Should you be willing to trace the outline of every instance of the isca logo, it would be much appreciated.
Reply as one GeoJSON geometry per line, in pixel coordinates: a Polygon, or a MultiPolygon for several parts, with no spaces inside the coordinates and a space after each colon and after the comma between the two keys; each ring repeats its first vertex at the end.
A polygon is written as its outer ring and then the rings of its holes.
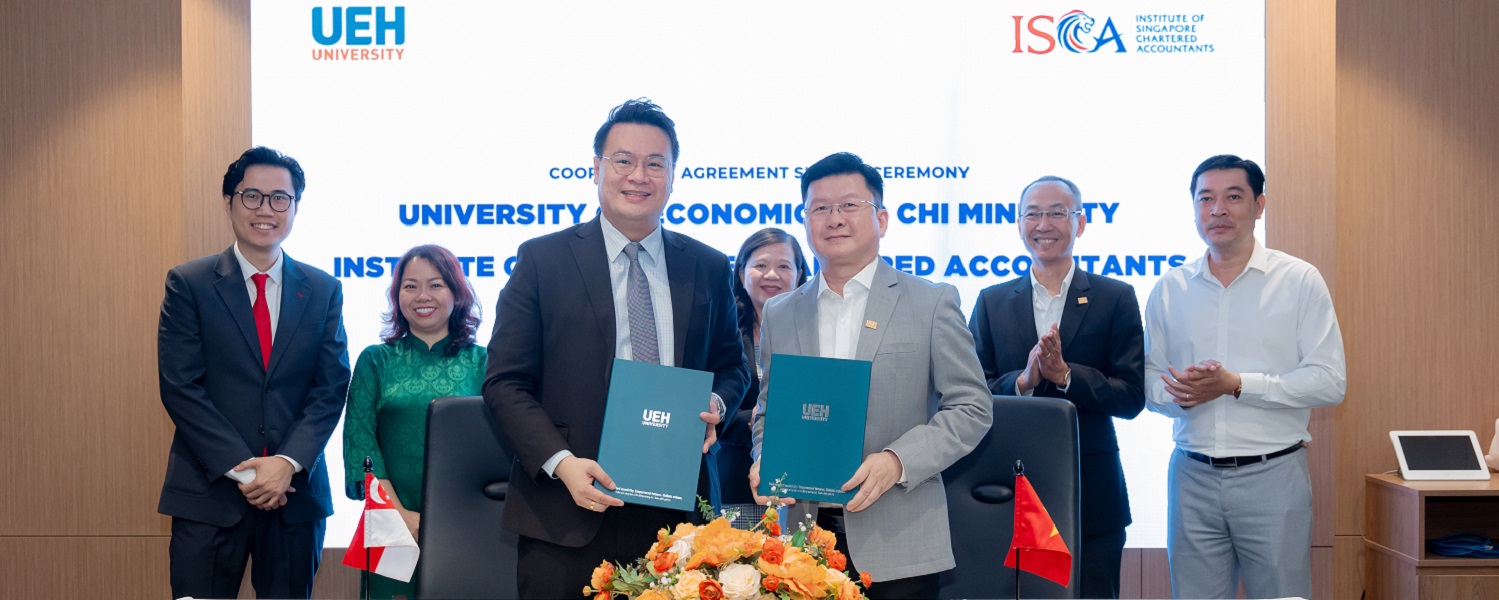
{"type": "Polygon", "coordinates": [[[406,6],[337,6],[325,7],[319,6],[311,8],[311,32],[314,43],[322,47],[314,47],[312,52],[313,60],[403,60],[406,38],[406,6]]]}
{"type": "Polygon", "coordinates": [[[1111,50],[1115,53],[1125,53],[1126,49],[1111,17],[1105,17],[1101,27],[1095,18],[1080,10],[1072,10],[1058,18],[1050,15],[1012,16],[1014,37],[1013,53],[1048,54],[1059,46],[1073,53],[1096,53],[1102,50],[1111,50]]]}

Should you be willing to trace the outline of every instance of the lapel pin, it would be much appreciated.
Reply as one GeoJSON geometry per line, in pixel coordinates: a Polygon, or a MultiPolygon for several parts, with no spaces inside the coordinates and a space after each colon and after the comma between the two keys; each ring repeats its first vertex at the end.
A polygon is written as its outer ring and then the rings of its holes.
{"type": "Polygon", "coordinates": [[[876,321],[870,320],[866,320],[864,326],[869,329],[873,330],[877,330],[878,325],[876,321]]]}
{"type": "Polygon", "coordinates": [[[1077,304],[1081,305],[1085,305],[1089,302],[1087,297],[1079,297],[1077,300],[1077,304]]]}

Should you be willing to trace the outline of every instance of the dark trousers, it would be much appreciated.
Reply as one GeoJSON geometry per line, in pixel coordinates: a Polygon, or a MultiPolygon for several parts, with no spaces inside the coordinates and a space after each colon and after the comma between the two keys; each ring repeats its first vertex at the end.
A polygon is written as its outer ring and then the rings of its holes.
{"type": "Polygon", "coordinates": [[[239,522],[229,527],[220,527],[183,518],[173,518],[169,548],[171,586],[173,597],[218,598],[237,598],[248,559],[251,565],[251,581],[258,598],[310,598],[322,551],[325,523],[323,519],[302,523],[284,523],[281,511],[266,511],[250,508],[239,522]]]}
{"type": "Polygon", "coordinates": [[[1078,583],[1079,597],[1091,599],[1100,598],[1117,599],[1120,594],[1120,575],[1123,549],[1127,535],[1123,528],[1115,531],[1082,537],[1078,583]]]}
{"type": "Polygon", "coordinates": [[[691,513],[629,504],[621,507],[606,509],[600,531],[588,544],[577,548],[563,546],[521,535],[518,541],[517,580],[519,597],[531,599],[550,599],[581,598],[581,589],[589,583],[592,571],[604,561],[628,564],[644,556],[654,543],[659,529],[673,527],[692,518],[691,513]]]}
{"type": "MultiPolygon", "coordinates": [[[[936,600],[939,595],[939,572],[907,578],[875,582],[869,588],[866,594],[870,600],[936,600]]],[[[854,580],[858,578],[859,569],[848,547],[842,508],[820,508],[816,519],[817,525],[836,534],[837,538],[835,549],[848,557],[848,571],[854,573],[854,580]]]]}

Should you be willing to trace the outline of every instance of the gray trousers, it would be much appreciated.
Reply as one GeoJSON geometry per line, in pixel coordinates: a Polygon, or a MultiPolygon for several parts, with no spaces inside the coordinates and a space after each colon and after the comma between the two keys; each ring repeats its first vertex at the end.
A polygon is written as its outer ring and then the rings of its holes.
{"type": "Polygon", "coordinates": [[[1240,574],[1249,598],[1311,597],[1310,551],[1312,532],[1312,504],[1306,452],[1302,450],[1271,460],[1237,468],[1217,468],[1192,459],[1177,451],[1172,452],[1168,480],[1168,551],[1174,598],[1235,598],[1240,574]]]}

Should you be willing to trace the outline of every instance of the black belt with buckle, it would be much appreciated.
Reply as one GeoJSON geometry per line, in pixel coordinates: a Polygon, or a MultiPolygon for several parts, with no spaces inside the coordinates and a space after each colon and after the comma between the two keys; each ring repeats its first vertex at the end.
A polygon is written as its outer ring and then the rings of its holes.
{"type": "Polygon", "coordinates": [[[844,515],[844,510],[840,507],[819,507],[817,512],[816,523],[821,528],[836,534],[845,534],[844,515]]]}
{"type": "Polygon", "coordinates": [[[1212,466],[1216,468],[1235,468],[1259,463],[1290,454],[1302,448],[1304,443],[1299,442],[1290,447],[1267,454],[1261,455],[1226,457],[1214,457],[1190,451],[1179,449],[1184,455],[1192,459],[1212,466]]]}

